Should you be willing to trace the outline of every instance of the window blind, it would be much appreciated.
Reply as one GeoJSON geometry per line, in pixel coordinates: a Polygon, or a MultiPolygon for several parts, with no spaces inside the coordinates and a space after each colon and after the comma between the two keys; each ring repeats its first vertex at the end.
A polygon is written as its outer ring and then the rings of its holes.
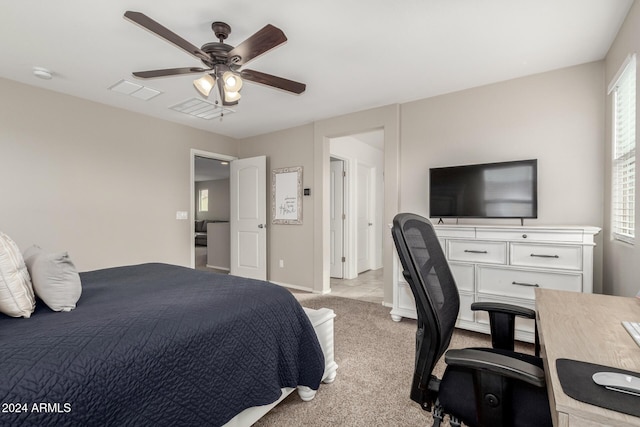
{"type": "Polygon", "coordinates": [[[612,179],[612,229],[614,238],[628,242],[632,244],[635,236],[635,150],[636,143],[635,138],[636,108],[636,63],[635,56],[632,56],[625,66],[614,84],[613,91],[613,105],[614,109],[613,128],[614,133],[612,179]]]}

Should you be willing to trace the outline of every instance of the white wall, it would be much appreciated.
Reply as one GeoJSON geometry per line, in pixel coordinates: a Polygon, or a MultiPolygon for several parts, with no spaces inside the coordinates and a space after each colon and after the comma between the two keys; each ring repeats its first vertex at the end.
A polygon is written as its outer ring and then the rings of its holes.
{"type": "MultiPolygon", "coordinates": [[[[358,194],[357,185],[358,167],[362,164],[375,168],[375,187],[374,191],[375,203],[374,234],[376,239],[373,245],[375,249],[373,269],[383,268],[383,232],[389,229],[384,225],[384,182],[383,178],[384,164],[384,152],[369,145],[351,136],[346,136],[330,139],[330,154],[345,161],[348,172],[347,182],[349,187],[347,193],[350,197],[346,202],[348,209],[347,221],[349,225],[346,243],[346,257],[351,260],[345,278],[349,279],[357,277],[357,222],[357,200],[358,194]]],[[[379,138],[383,139],[382,130],[379,138]]]]}
{"type": "Polygon", "coordinates": [[[2,162],[0,169],[0,229],[13,238],[22,250],[35,243],[50,251],[68,251],[80,271],[153,261],[190,266],[192,219],[176,221],[176,211],[191,211],[190,148],[236,155],[235,142],[229,138],[22,84],[0,78],[0,158],[2,162]]]}
{"type": "MultiPolygon", "coordinates": [[[[640,275],[640,252],[638,248],[639,240],[640,208],[636,205],[635,219],[636,229],[636,243],[633,245],[613,240],[611,236],[611,186],[612,132],[611,122],[612,114],[612,105],[611,96],[606,97],[606,148],[603,158],[603,165],[605,169],[605,217],[603,234],[604,250],[604,279],[603,284],[604,292],[615,295],[632,296],[640,291],[640,283],[638,279],[640,275]]],[[[604,81],[607,86],[622,65],[627,55],[634,53],[640,53],[640,3],[636,1],[632,6],[623,25],[609,51],[605,60],[606,77],[604,81]]],[[[640,109],[636,108],[636,139],[640,134],[637,129],[640,124],[640,109]]],[[[636,189],[640,189],[640,174],[636,168],[636,189]]],[[[640,92],[636,95],[636,102],[640,101],[640,92]]],[[[640,85],[639,84],[636,89],[640,91],[640,85]]],[[[638,165],[638,157],[635,164],[638,165]]]]}

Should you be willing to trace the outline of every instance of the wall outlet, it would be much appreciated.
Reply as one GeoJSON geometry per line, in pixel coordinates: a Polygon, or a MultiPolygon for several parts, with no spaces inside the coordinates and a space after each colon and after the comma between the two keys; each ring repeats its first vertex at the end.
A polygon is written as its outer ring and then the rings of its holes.
{"type": "Polygon", "coordinates": [[[281,259],[279,261],[279,266],[280,268],[284,268],[284,261],[285,260],[281,259]]]}
{"type": "Polygon", "coordinates": [[[179,220],[187,220],[188,218],[188,212],[186,211],[177,211],[176,214],[176,219],[179,220]]]}

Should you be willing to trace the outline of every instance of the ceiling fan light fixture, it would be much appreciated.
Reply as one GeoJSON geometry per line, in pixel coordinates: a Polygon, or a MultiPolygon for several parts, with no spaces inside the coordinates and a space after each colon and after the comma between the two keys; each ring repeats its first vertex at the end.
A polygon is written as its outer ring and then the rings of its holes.
{"type": "Polygon", "coordinates": [[[230,71],[226,71],[223,75],[222,79],[223,79],[226,92],[239,92],[243,86],[243,82],[241,78],[237,75],[230,71]]]}
{"type": "Polygon", "coordinates": [[[225,101],[229,103],[234,103],[240,100],[241,96],[242,95],[238,92],[233,92],[225,90],[225,101]]]}
{"type": "Polygon", "coordinates": [[[203,97],[207,98],[215,85],[216,79],[212,74],[205,74],[205,75],[193,81],[193,84],[196,89],[203,97]]]}

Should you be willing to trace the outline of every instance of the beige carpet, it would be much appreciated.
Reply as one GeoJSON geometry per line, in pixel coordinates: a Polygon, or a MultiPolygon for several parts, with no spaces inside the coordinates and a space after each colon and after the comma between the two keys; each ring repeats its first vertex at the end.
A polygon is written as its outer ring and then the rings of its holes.
{"type": "MultiPolygon", "coordinates": [[[[315,398],[309,402],[303,402],[295,392],[254,425],[259,427],[274,426],[424,426],[431,425],[431,416],[408,398],[414,362],[416,321],[405,319],[398,323],[391,321],[389,309],[378,304],[330,296],[316,296],[296,294],[302,305],[312,308],[328,307],[334,310],[337,316],[334,320],[335,356],[338,367],[336,380],[330,384],[322,384],[315,398]]],[[[452,341],[451,348],[460,348],[472,346],[490,346],[489,336],[456,329],[452,341]]],[[[435,373],[440,377],[444,368],[442,360],[435,373]]]]}

